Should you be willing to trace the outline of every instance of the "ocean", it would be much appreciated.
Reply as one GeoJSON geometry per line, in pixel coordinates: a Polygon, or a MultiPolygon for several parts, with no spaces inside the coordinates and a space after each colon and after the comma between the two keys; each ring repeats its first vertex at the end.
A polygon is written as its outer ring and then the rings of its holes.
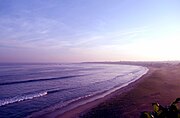
{"type": "Polygon", "coordinates": [[[72,102],[76,101],[80,101],[85,98],[92,97],[110,91],[109,93],[116,89],[114,88],[120,88],[127,85],[132,82],[138,79],[148,71],[147,67],[127,65],[104,64],[72,63],[67,64],[0,64],[0,118],[23,118],[33,114],[44,110],[45,109],[56,108],[60,109],[71,104],[72,102]]]}

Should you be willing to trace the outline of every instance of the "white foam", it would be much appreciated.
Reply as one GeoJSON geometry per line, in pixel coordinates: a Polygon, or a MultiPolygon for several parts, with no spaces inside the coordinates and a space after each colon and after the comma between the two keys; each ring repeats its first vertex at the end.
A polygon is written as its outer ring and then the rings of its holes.
{"type": "Polygon", "coordinates": [[[39,97],[44,96],[48,94],[47,91],[42,92],[34,93],[23,95],[13,97],[0,100],[0,106],[3,106],[9,104],[18,102],[31,99],[39,97]]]}

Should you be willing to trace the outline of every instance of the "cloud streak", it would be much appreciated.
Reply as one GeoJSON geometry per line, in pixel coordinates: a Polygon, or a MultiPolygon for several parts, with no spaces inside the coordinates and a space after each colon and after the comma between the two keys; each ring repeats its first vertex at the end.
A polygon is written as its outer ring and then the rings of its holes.
{"type": "MultiPolygon", "coordinates": [[[[83,1],[79,0],[75,1],[60,0],[46,1],[42,0],[22,1],[15,0],[11,1],[4,1],[0,1],[0,52],[5,61],[14,56],[15,60],[22,59],[37,60],[34,58],[45,60],[65,60],[102,59],[109,59],[109,54],[112,59],[126,58],[127,60],[138,55],[148,56],[146,52],[151,52],[151,55],[165,55],[165,53],[159,53],[164,50],[169,53],[170,51],[166,50],[166,46],[162,45],[159,52],[155,50],[151,51],[148,47],[148,43],[152,45],[158,42],[163,42],[167,36],[170,43],[174,39],[179,39],[180,23],[179,6],[179,2],[143,1],[112,1],[104,2],[104,0],[91,0],[83,1]]],[[[171,47],[171,51],[179,50],[180,49],[171,47]]],[[[172,45],[177,46],[174,42],[172,45]]],[[[137,56],[137,58],[142,58],[137,56]]]]}

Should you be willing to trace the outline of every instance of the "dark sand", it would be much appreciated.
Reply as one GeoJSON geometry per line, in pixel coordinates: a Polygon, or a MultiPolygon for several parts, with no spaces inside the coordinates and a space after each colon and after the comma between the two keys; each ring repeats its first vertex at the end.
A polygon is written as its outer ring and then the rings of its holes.
{"type": "Polygon", "coordinates": [[[152,108],[151,103],[155,102],[159,102],[162,105],[168,105],[174,100],[178,97],[180,97],[180,65],[176,65],[163,63],[137,63],[134,65],[141,65],[146,66],[149,68],[149,72],[142,77],[137,81],[132,83],[126,87],[116,91],[109,95],[103,98],[78,107],[74,109],[64,113],[60,115],[57,111],[46,116],[52,117],[51,116],[51,115],[60,118],[79,118],[77,117],[84,118],[139,118],[140,112],[145,111],[152,111],[152,108]]]}

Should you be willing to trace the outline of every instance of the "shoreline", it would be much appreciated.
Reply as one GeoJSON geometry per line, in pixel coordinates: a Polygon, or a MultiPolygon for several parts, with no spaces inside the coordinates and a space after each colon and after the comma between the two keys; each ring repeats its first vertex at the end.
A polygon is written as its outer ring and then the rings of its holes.
{"type": "Polygon", "coordinates": [[[92,101],[90,102],[77,107],[71,110],[57,116],[54,118],[77,118],[86,113],[93,108],[104,102],[106,102],[106,100],[108,100],[115,96],[118,92],[118,95],[120,91],[120,94],[126,93],[127,92],[134,88],[141,80],[142,79],[143,79],[151,73],[149,69],[148,72],[140,77],[140,78],[130,83],[125,86],[122,87],[107,95],[102,98],[97,99],[96,101],[92,101]]]}
{"type": "MultiPolygon", "coordinates": [[[[111,117],[116,118],[122,117],[123,118],[128,118],[130,117],[139,118],[140,112],[145,111],[152,111],[152,108],[151,103],[156,102],[158,102],[163,105],[167,105],[171,103],[176,97],[180,97],[180,85],[180,79],[177,78],[180,77],[180,65],[176,65],[165,63],[158,63],[147,65],[143,63],[144,64],[136,65],[138,66],[142,66],[146,67],[150,70],[149,71],[141,77],[135,81],[126,86],[119,89],[107,95],[106,96],[93,101],[87,102],[89,103],[82,104],[67,111],[62,113],[59,109],[55,110],[50,113],[44,114],[38,117],[51,118],[107,118],[111,117]],[[168,86],[170,86],[172,90],[170,90],[173,93],[168,94],[168,86]],[[174,81],[170,80],[174,78],[174,81]]],[[[76,105],[76,101],[75,103],[72,105],[76,105]]]]}
{"type": "Polygon", "coordinates": [[[66,106],[62,109],[47,110],[48,112],[41,112],[41,111],[36,113],[29,116],[28,117],[28,118],[31,117],[39,118],[37,117],[50,118],[59,118],[57,117],[64,118],[72,118],[77,117],[81,114],[79,113],[83,113],[89,110],[99,104],[108,99],[109,99],[116,94],[117,91],[121,91],[121,93],[123,93],[129,90],[129,89],[133,89],[132,86],[133,85],[139,82],[141,78],[142,78],[148,74],[150,70],[148,69],[150,68],[145,67],[146,69],[145,73],[141,75],[135,79],[131,81],[120,86],[114,88],[110,90],[100,93],[97,94],[89,97],[80,99],[81,100],[74,101],[67,106],[66,106]]]}
{"type": "MultiPolygon", "coordinates": [[[[176,98],[180,97],[180,64],[175,64],[177,65],[164,63],[163,64],[158,63],[158,67],[157,64],[154,64],[146,66],[151,70],[146,75],[139,80],[141,81],[136,82],[133,84],[131,84],[130,90],[126,90],[126,92],[122,93],[118,90],[111,98],[106,100],[87,111],[83,112],[80,113],[78,117],[83,118],[139,118],[141,112],[146,111],[153,111],[153,107],[151,105],[152,103],[157,102],[161,105],[164,106],[170,105],[176,98]]],[[[180,103],[178,106],[180,107],[180,103]]]]}

